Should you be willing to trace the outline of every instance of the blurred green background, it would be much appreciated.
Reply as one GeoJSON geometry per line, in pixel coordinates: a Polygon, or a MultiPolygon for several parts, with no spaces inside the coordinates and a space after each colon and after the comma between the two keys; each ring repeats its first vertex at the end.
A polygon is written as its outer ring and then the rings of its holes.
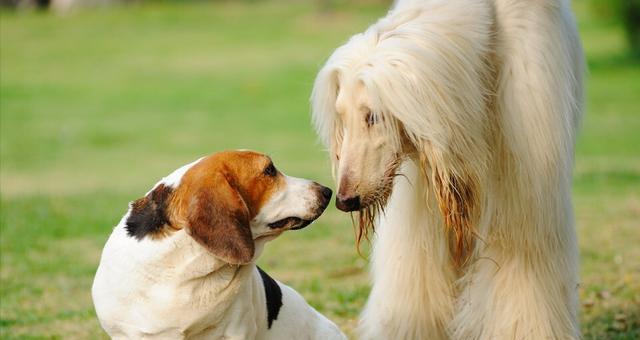
{"type": "MultiPolygon", "coordinates": [[[[310,123],[308,98],[316,72],[330,53],[351,35],[361,31],[386,12],[388,1],[270,1],[133,2],[123,6],[88,8],[64,11],[0,9],[0,185],[1,189],[0,258],[0,338],[104,338],[93,310],[89,291],[103,245],[113,227],[127,210],[127,202],[140,197],[160,178],[183,164],[219,149],[251,148],[270,154],[279,168],[292,175],[311,178],[332,186],[326,153],[317,141],[310,123]]],[[[601,1],[576,1],[574,5],[589,65],[587,111],[577,149],[574,192],[582,263],[581,308],[582,328],[586,339],[638,339],[640,330],[640,63],[632,59],[622,20],[601,1]]],[[[300,232],[288,232],[268,246],[259,263],[275,277],[297,289],[309,302],[351,334],[368,292],[367,261],[356,255],[350,217],[331,206],[316,224],[300,232]]]]}

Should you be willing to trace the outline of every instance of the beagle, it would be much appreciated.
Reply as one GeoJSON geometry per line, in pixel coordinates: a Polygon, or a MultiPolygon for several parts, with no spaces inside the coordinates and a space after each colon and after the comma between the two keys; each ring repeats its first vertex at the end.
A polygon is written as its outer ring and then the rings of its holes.
{"type": "Polygon", "coordinates": [[[331,198],[331,190],[312,181],[285,176],[275,168],[269,157],[252,151],[229,151],[210,155],[178,169],[160,181],[143,197],[131,203],[128,211],[114,229],[104,248],[92,289],[92,295],[98,318],[103,328],[112,338],[141,339],[346,339],[336,325],[317,312],[294,290],[270,277],[254,264],[265,244],[287,230],[304,228],[321,215],[331,198]]]}

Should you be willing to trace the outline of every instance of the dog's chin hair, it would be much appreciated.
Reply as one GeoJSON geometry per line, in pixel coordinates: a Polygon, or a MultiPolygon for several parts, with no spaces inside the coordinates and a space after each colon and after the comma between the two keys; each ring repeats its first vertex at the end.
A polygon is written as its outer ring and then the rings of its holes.
{"type": "Polygon", "coordinates": [[[356,249],[359,255],[363,257],[361,250],[361,244],[363,239],[370,243],[372,234],[375,233],[375,222],[376,218],[380,213],[384,214],[387,202],[392,193],[395,176],[407,177],[396,171],[402,162],[402,157],[396,157],[394,161],[389,164],[383,178],[375,191],[367,195],[363,203],[364,207],[357,212],[357,224],[352,213],[351,215],[352,223],[354,227],[356,239],[356,249]]]}
{"type": "Polygon", "coordinates": [[[378,200],[371,203],[357,212],[357,224],[352,213],[352,223],[354,227],[356,239],[356,249],[359,255],[363,257],[361,249],[361,244],[363,239],[366,239],[367,243],[370,243],[371,236],[375,231],[375,220],[379,213],[384,213],[384,208],[386,201],[378,200]]]}

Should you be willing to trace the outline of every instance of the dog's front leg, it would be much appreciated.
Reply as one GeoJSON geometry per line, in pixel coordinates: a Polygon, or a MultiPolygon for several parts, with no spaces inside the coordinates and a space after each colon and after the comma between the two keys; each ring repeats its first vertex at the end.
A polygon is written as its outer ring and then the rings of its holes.
{"type": "Polygon", "coordinates": [[[362,314],[359,331],[362,339],[419,339],[427,335],[429,339],[447,339],[446,330],[453,311],[453,289],[454,273],[448,254],[446,238],[438,215],[429,213],[438,211],[436,206],[431,207],[427,206],[428,202],[435,202],[425,197],[426,188],[423,177],[418,175],[418,170],[413,162],[406,162],[400,171],[405,175],[407,180],[400,180],[396,183],[385,214],[381,215],[376,231],[372,263],[372,275],[374,284],[365,309],[362,314]]]}

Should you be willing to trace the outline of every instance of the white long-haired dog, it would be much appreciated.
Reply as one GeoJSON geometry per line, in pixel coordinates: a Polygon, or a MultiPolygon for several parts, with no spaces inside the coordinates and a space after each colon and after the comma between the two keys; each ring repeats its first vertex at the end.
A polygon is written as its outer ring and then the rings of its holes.
{"type": "Polygon", "coordinates": [[[359,211],[358,241],[375,227],[372,261],[372,290],[361,318],[360,329],[361,338],[400,339],[565,339],[581,337],[577,320],[578,256],[571,198],[571,186],[574,143],[583,105],[583,56],[569,1],[553,0],[400,0],[383,19],[336,50],[317,76],[312,96],[313,116],[318,133],[329,147],[338,189],[337,207],[345,211],[359,211]]]}

